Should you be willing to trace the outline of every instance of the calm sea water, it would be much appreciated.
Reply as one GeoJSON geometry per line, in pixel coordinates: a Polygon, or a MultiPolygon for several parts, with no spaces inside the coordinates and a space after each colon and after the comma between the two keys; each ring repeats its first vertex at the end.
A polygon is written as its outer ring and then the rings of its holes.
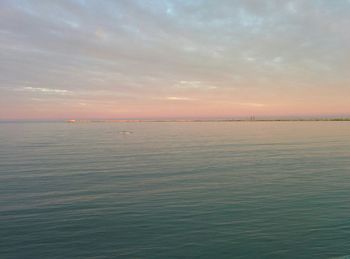
{"type": "Polygon", "coordinates": [[[350,122],[258,122],[198,123],[85,123],[78,124],[58,123],[0,123],[0,258],[182,258],[329,258],[350,255],[350,122]],[[132,134],[122,133],[130,130],[132,134]]]}

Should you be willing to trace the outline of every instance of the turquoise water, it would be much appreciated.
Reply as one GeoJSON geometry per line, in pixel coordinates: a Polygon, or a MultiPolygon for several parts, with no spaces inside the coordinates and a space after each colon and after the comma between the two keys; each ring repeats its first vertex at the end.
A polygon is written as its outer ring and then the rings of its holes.
{"type": "Polygon", "coordinates": [[[0,123],[0,258],[209,258],[326,258],[350,255],[350,122],[253,122],[185,123],[0,123]]]}

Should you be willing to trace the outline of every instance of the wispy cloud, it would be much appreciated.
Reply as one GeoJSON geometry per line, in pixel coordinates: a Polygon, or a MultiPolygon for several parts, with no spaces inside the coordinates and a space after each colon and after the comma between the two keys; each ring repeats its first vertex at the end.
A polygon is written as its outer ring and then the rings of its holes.
{"type": "Polygon", "coordinates": [[[209,85],[200,81],[191,81],[181,80],[175,84],[175,87],[180,88],[204,89],[215,89],[218,87],[210,85],[209,85]]]}
{"type": "Polygon", "coordinates": [[[179,86],[186,87],[198,88],[201,87],[201,81],[189,81],[181,80],[183,81],[179,81],[177,85],[179,86]]]}
{"type": "Polygon", "coordinates": [[[241,102],[243,103],[238,103],[239,105],[246,106],[254,107],[258,108],[265,107],[266,105],[261,103],[257,103],[245,102],[241,102]]]}
{"type": "Polygon", "coordinates": [[[24,91],[35,92],[51,94],[58,94],[63,95],[68,94],[72,94],[73,92],[68,90],[62,89],[53,89],[49,88],[31,87],[23,87],[18,90],[24,91]]]}
{"type": "Polygon", "coordinates": [[[173,96],[165,98],[168,100],[179,101],[192,101],[196,99],[185,97],[178,97],[173,96]]]}

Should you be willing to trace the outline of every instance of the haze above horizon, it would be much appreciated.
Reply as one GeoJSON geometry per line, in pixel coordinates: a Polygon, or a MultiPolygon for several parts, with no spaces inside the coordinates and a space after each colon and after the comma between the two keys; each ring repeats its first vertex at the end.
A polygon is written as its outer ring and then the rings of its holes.
{"type": "Polygon", "coordinates": [[[2,0],[0,4],[0,120],[57,120],[73,118],[85,119],[172,118],[231,118],[255,116],[260,117],[346,117],[350,115],[349,89],[350,47],[350,1],[305,0],[285,1],[270,0],[264,1],[252,0],[218,1],[191,0],[117,1],[86,1],[82,0],[48,1],[2,0]]]}

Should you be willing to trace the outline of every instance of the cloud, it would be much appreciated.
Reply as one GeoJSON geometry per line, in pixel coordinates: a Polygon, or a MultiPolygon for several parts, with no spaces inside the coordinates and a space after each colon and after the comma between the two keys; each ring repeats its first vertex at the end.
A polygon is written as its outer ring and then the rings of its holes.
{"type": "Polygon", "coordinates": [[[196,99],[185,97],[177,97],[171,96],[173,97],[169,97],[165,98],[168,100],[177,101],[192,101],[196,99]]]}
{"type": "Polygon", "coordinates": [[[178,82],[174,85],[174,86],[178,88],[197,89],[215,89],[218,87],[210,85],[209,85],[200,81],[188,81],[182,80],[178,82]]]}
{"type": "Polygon", "coordinates": [[[179,87],[192,88],[200,88],[201,86],[201,81],[188,81],[182,80],[180,81],[175,85],[179,87]]]}
{"type": "Polygon", "coordinates": [[[72,91],[67,90],[63,89],[53,89],[49,88],[31,87],[24,87],[19,89],[19,90],[24,91],[35,92],[51,94],[57,94],[61,95],[72,94],[72,91]]]}
{"type": "Polygon", "coordinates": [[[242,103],[238,103],[239,105],[252,107],[261,108],[266,106],[267,105],[260,103],[256,103],[244,102],[242,103]]]}

